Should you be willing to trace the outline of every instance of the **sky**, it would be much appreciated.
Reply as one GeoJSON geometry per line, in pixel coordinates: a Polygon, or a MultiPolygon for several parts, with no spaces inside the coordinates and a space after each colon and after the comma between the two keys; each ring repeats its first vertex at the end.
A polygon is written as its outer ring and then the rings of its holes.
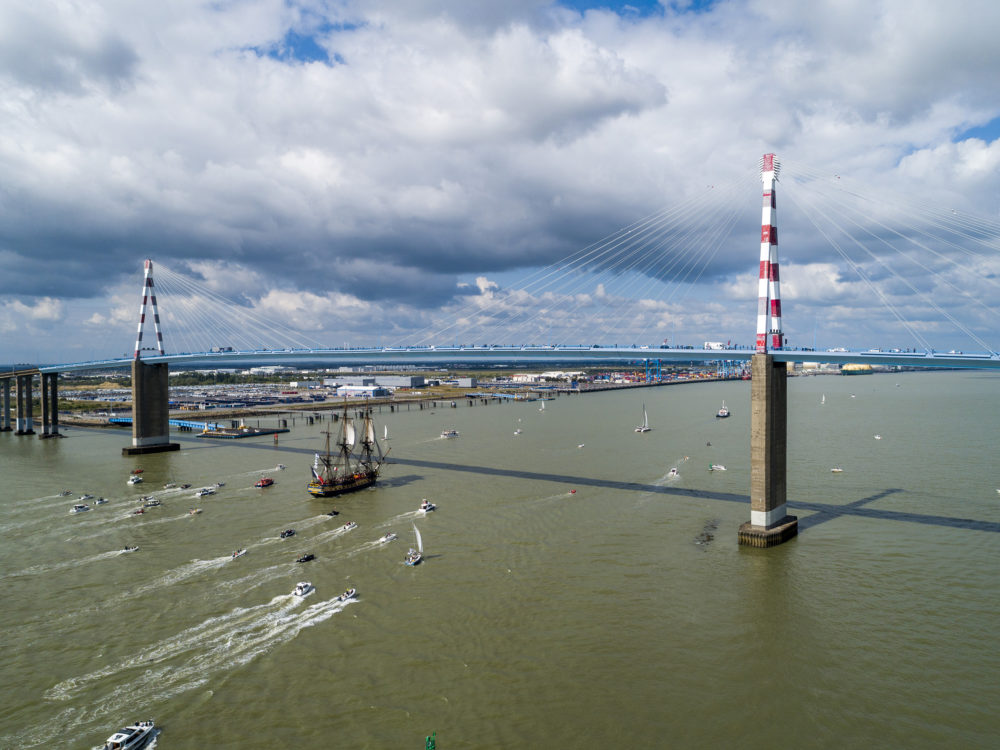
{"type": "MultiPolygon", "coordinates": [[[[0,362],[68,362],[130,351],[134,339],[145,257],[259,314],[331,345],[415,341],[502,297],[509,306],[537,304],[518,284],[531,274],[672,205],[690,205],[723,184],[747,186],[729,197],[740,210],[732,230],[694,275],[688,272],[683,300],[655,297],[662,284],[621,287],[644,321],[639,333],[611,330],[612,322],[590,314],[579,338],[752,342],[755,325],[761,154],[777,152],[790,190],[823,177],[969,218],[966,239],[923,241],[921,270],[888,269],[876,255],[856,264],[820,236],[821,204],[779,202],[785,330],[797,344],[999,349],[1000,194],[1000,2],[967,0],[945,4],[907,0],[639,0],[627,2],[592,0],[181,0],[141,4],[126,0],[7,0],[0,13],[0,362]],[[975,337],[955,332],[956,319],[975,337]]],[[[881,231],[911,231],[917,216],[898,207],[884,214],[881,231]]],[[[608,298],[597,282],[576,296],[575,314],[608,298]]],[[[160,310],[168,352],[171,346],[170,311],[160,310]]],[[[554,326],[565,304],[548,309],[554,326]]],[[[718,214],[691,213],[694,224],[718,214]]]]}

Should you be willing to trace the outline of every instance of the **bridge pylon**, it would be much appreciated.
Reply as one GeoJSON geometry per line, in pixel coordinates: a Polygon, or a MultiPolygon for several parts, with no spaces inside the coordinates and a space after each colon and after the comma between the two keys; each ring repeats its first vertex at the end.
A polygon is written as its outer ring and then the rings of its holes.
{"type": "Polygon", "coordinates": [[[144,265],[143,287],[134,357],[131,370],[132,386],[132,445],[121,449],[124,456],[178,450],[180,445],[169,441],[169,418],[168,365],[164,363],[147,364],[141,360],[143,329],[145,324],[147,305],[151,305],[157,342],[156,352],[164,356],[162,336],[153,283],[153,262],[147,258],[144,265]]]}

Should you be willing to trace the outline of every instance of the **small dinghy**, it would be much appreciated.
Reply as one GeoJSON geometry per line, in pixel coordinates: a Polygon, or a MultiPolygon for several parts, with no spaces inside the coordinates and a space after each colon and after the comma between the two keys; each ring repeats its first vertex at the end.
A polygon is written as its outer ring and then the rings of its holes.
{"type": "Polygon", "coordinates": [[[357,593],[356,588],[350,588],[342,594],[338,596],[338,601],[343,602],[355,597],[357,593]]]}

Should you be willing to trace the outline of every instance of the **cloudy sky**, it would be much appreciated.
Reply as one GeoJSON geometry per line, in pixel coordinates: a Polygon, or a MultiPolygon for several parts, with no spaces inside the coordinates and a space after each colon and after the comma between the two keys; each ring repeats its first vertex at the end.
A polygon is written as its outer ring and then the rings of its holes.
{"type": "MultiPolygon", "coordinates": [[[[608,254],[593,266],[615,276],[578,278],[572,290],[549,284],[546,313],[532,319],[539,337],[571,306],[581,340],[752,341],[755,324],[761,153],[777,151],[784,169],[778,194],[785,329],[798,345],[929,346],[966,349],[999,348],[1000,198],[1000,3],[984,0],[937,3],[908,0],[632,0],[171,0],[6,0],[0,14],[0,361],[58,362],[125,353],[133,345],[144,257],[271,320],[306,331],[312,341],[331,344],[399,343],[431,336],[494,336],[458,330],[457,323],[494,303],[539,308],[525,278],[664,210],[708,234],[657,247],[696,259],[699,265],[633,262],[630,273],[615,273],[608,254]],[[868,196],[905,199],[879,210],[882,244],[871,250],[827,237],[821,222],[863,224],[868,196]],[[883,237],[918,234],[920,207],[939,224],[962,217],[946,238],[924,236],[909,247],[922,261],[906,267],[883,237]],[[643,321],[632,330],[596,313],[603,300],[619,321],[643,321]],[[732,223],[727,237],[712,233],[720,221],[732,223]],[[719,194],[735,214],[718,213],[719,194]]],[[[163,309],[166,348],[171,349],[170,317],[163,309]]]]}

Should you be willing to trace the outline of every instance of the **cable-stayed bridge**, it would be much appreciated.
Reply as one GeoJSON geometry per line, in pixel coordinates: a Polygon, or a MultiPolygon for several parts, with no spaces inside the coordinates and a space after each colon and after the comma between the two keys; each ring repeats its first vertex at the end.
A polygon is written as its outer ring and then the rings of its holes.
{"type": "MultiPolygon", "coordinates": [[[[904,346],[816,349],[790,346],[784,327],[778,247],[777,190],[780,166],[772,153],[761,159],[762,203],[755,334],[739,345],[706,342],[700,347],[678,344],[677,321],[691,330],[692,320],[714,310],[697,300],[698,283],[739,221],[732,187],[711,192],[715,200],[708,208],[697,201],[650,216],[533,274],[516,289],[500,290],[495,283],[477,279],[478,292],[447,310],[447,317],[410,332],[407,344],[329,347],[307,340],[305,336],[196,286],[178,274],[167,274],[177,291],[168,295],[167,318],[180,341],[195,341],[193,330],[219,345],[188,344],[186,352],[166,351],[151,261],[146,261],[135,346],[130,355],[34,367],[0,374],[0,429],[10,429],[11,383],[17,383],[17,434],[33,434],[31,398],[33,376],[41,375],[43,438],[58,435],[58,373],[130,367],[133,392],[133,439],[130,454],[170,449],[167,391],[168,369],[222,369],[273,364],[305,366],[360,365],[594,364],[645,361],[750,361],[752,367],[751,520],[740,532],[740,543],[768,547],[796,535],[796,519],[787,514],[785,495],[786,364],[804,362],[925,367],[1000,369],[999,348],[986,339],[997,336],[997,289],[1000,226],[927,205],[920,208],[924,221],[900,229],[882,212],[857,212],[857,192],[835,198],[828,176],[813,174],[798,178],[819,188],[794,203],[853,276],[854,287],[820,263],[818,271],[834,278],[829,305],[849,320],[851,297],[862,290],[892,315],[911,342],[904,346]],[[636,343],[659,337],[670,329],[662,344],[515,343],[520,342],[620,339],[636,343]],[[938,352],[931,344],[931,331],[950,324],[956,344],[938,352]],[[697,233],[689,223],[692,216],[707,220],[707,229],[697,233]],[[266,338],[273,343],[256,347],[252,342],[266,338]],[[461,344],[457,341],[488,341],[496,343],[461,344]]],[[[746,306],[724,305],[713,312],[726,322],[714,331],[733,324],[728,318],[751,319],[746,306]]],[[[849,335],[862,336],[864,324],[851,320],[849,335]]]]}

